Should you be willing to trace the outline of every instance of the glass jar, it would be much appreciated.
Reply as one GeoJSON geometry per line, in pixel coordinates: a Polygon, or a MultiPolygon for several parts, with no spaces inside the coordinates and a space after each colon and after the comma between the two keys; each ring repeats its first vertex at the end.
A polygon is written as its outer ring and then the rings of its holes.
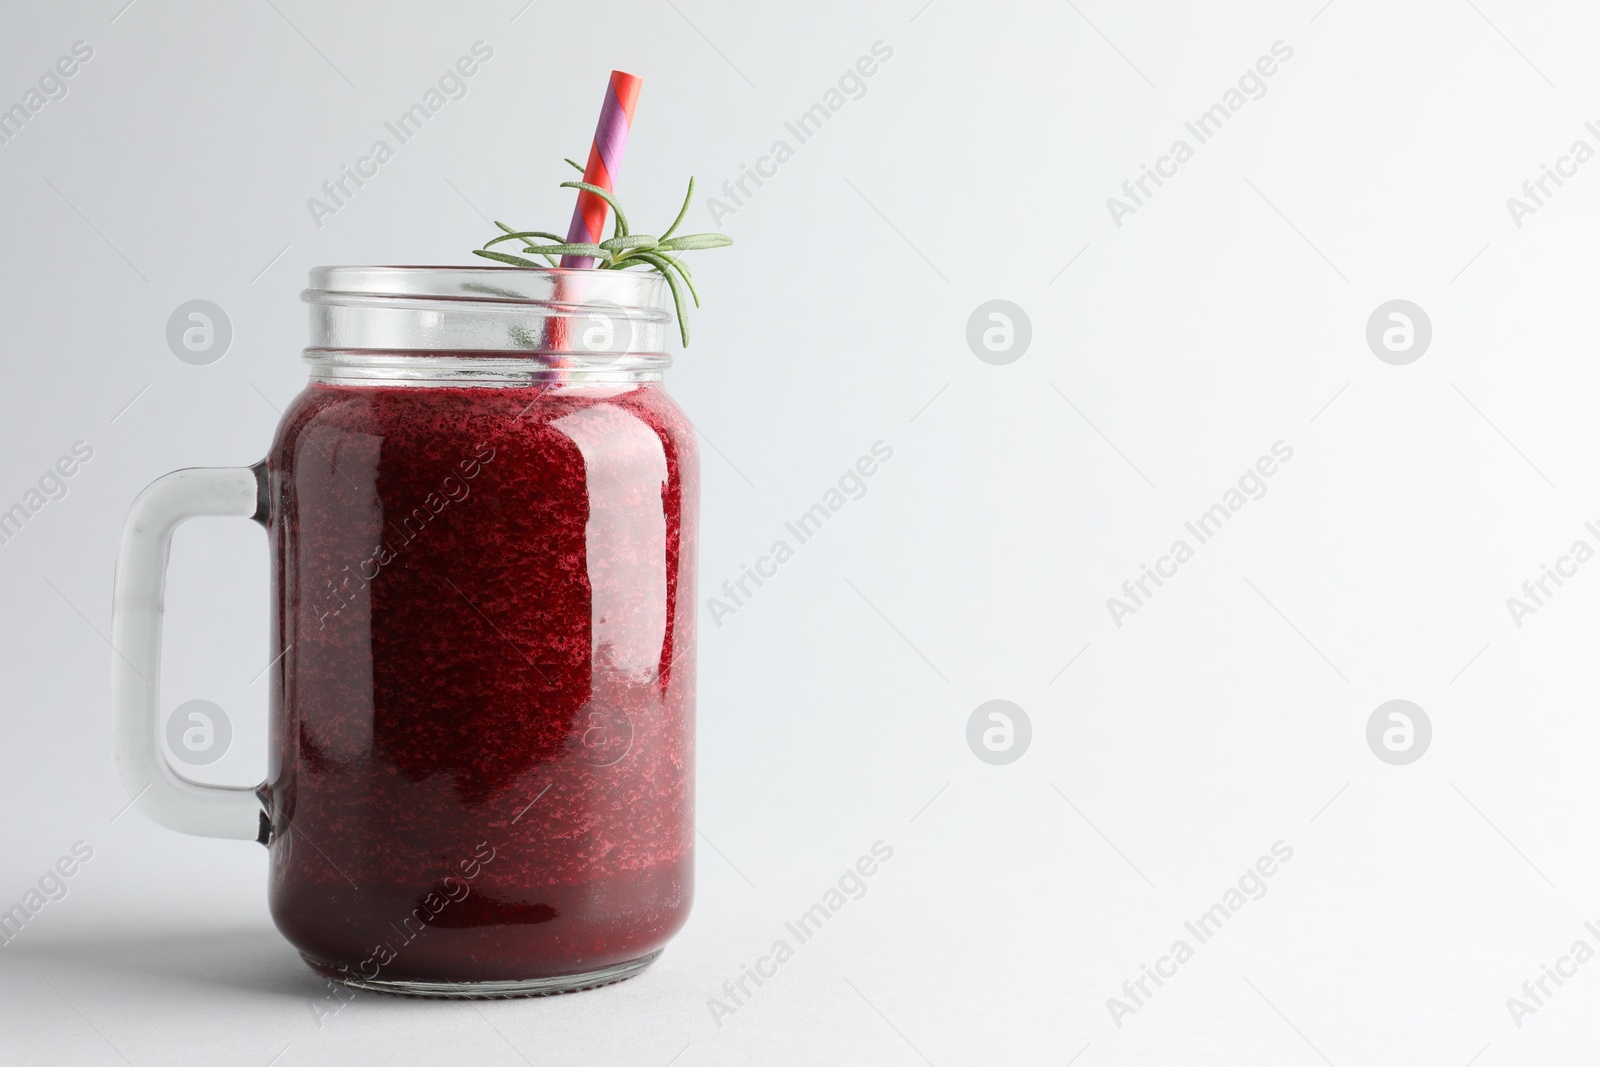
{"type": "Polygon", "coordinates": [[[568,991],[622,979],[644,968],[685,921],[692,894],[692,792],[698,457],[692,427],[661,386],[667,324],[665,281],[651,273],[503,268],[317,268],[303,297],[311,304],[310,383],[286,410],[268,457],[253,468],[178,472],[154,483],[135,504],[125,533],[115,613],[124,782],[151,816],[182,831],[259,839],[272,850],[270,906],[278,927],[317,972],[356,987],[439,996],[495,996],[568,991]],[[195,514],[244,514],[267,526],[272,557],[273,659],[268,779],[257,790],[221,789],[184,780],[160,751],[156,719],[161,574],[172,526],[195,514]]]}

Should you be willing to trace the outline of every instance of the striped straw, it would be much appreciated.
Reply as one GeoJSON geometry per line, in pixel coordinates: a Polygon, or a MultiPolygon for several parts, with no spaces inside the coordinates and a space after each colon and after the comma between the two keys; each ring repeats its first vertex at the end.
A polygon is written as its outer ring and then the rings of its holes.
{"type": "MultiPolygon", "coordinates": [[[[621,164],[642,79],[615,69],[611,74],[584,174],[584,181],[611,192],[621,164]]],[[[580,189],[567,239],[568,243],[596,243],[601,242],[609,208],[602,199],[580,189]]],[[[566,255],[559,260],[562,268],[591,269],[597,261],[590,257],[566,255]]]]}

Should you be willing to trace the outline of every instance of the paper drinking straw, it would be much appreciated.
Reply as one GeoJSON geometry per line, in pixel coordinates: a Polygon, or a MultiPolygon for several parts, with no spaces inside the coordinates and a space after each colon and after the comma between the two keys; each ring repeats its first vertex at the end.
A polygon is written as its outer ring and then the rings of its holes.
{"type": "MultiPolygon", "coordinates": [[[[642,79],[631,74],[613,70],[611,74],[584,174],[583,181],[611,192],[621,164],[642,79]]],[[[609,208],[600,197],[580,189],[567,238],[569,243],[596,243],[601,242],[609,208]]],[[[592,257],[570,256],[561,257],[560,264],[563,268],[591,269],[596,262],[592,257]]]]}

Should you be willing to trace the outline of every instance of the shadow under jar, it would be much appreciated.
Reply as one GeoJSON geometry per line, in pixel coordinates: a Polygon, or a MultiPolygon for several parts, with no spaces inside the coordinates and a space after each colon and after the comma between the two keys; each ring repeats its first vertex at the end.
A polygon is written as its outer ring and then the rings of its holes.
{"type": "MultiPolygon", "coordinates": [[[[303,297],[312,305],[311,382],[286,410],[267,460],[251,469],[272,554],[273,656],[268,780],[250,798],[272,855],[270,901],[275,924],[318,973],[357,987],[433,996],[508,996],[584,989],[637,974],[685,922],[692,895],[692,791],[698,458],[692,427],[661,386],[668,315],[663,280],[645,273],[484,268],[317,268],[303,297]]],[[[245,836],[161,817],[161,798],[146,809],[170,826],[220,836],[245,836]]]]}

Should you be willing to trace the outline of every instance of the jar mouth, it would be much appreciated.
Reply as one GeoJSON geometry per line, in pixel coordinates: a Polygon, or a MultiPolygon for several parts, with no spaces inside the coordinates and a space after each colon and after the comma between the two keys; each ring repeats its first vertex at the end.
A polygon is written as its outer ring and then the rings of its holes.
{"type": "Polygon", "coordinates": [[[628,364],[666,365],[666,330],[672,319],[667,282],[654,272],[482,266],[323,266],[312,269],[302,299],[310,305],[311,335],[305,358],[320,367],[334,357],[381,353],[385,362],[419,357],[535,364],[549,368],[583,371],[628,364]]]}

